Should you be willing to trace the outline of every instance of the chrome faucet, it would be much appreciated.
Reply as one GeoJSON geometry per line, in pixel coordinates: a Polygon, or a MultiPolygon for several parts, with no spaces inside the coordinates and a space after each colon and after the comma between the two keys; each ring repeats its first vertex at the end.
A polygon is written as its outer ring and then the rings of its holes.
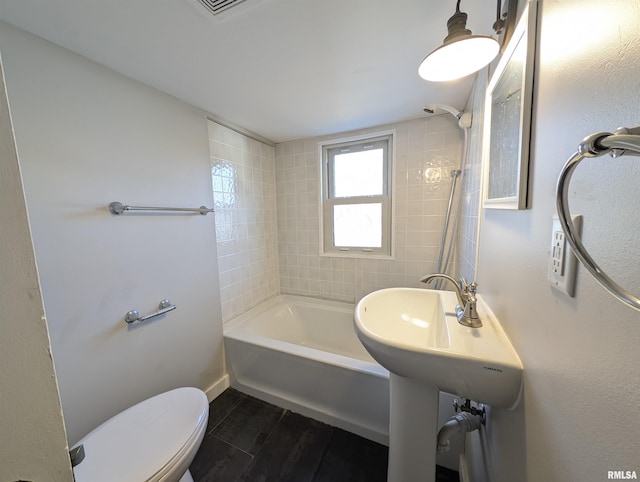
{"type": "Polygon", "coordinates": [[[466,279],[463,276],[458,283],[452,276],[440,273],[423,276],[419,281],[423,283],[428,284],[432,281],[440,278],[448,281],[453,284],[458,300],[458,305],[456,305],[456,314],[459,323],[467,327],[478,328],[483,326],[477,312],[477,296],[476,298],[477,283],[475,282],[468,284],[466,279]]]}

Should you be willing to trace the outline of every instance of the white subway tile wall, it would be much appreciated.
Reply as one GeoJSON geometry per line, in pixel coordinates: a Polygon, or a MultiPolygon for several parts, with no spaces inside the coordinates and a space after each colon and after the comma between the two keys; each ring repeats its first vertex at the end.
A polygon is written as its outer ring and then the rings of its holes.
{"type": "Polygon", "coordinates": [[[223,322],[229,320],[262,301],[280,292],[279,286],[275,181],[275,149],[209,120],[209,138],[216,230],[223,322]]]}
{"type": "Polygon", "coordinates": [[[483,117],[480,113],[484,112],[484,94],[486,89],[487,77],[486,69],[478,74],[470,100],[471,104],[468,110],[479,114],[474,116],[469,133],[469,142],[468,157],[464,171],[461,205],[458,252],[459,258],[460,276],[464,276],[469,281],[476,279],[476,267],[479,231],[479,211],[482,200],[482,153],[483,131],[483,117]]]}
{"type": "MultiPolygon", "coordinates": [[[[451,186],[451,170],[459,168],[462,154],[463,134],[454,117],[447,114],[363,130],[278,144],[275,151],[276,163],[276,183],[279,266],[281,292],[349,302],[356,302],[370,291],[393,286],[418,286],[418,277],[435,271],[439,244],[451,186]],[[394,259],[357,259],[320,256],[319,235],[320,209],[320,160],[318,149],[318,141],[349,137],[389,129],[396,129],[394,194],[395,198],[394,231],[394,259]]],[[[456,253],[447,272],[456,273],[456,253]]]]}

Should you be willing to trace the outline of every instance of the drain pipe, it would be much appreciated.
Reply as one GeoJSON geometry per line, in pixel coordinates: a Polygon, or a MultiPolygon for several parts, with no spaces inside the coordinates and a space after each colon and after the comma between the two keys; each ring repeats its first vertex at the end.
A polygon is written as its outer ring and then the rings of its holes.
{"type": "Polygon", "coordinates": [[[437,436],[437,452],[440,453],[447,452],[450,448],[450,437],[456,433],[467,433],[479,429],[482,424],[481,416],[465,412],[462,412],[451,418],[440,430],[437,436]]]}

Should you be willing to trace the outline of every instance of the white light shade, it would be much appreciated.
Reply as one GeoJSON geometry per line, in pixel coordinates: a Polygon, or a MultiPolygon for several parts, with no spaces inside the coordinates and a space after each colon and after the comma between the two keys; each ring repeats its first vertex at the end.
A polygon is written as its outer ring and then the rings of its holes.
{"type": "Polygon", "coordinates": [[[430,81],[447,81],[464,77],[479,70],[491,62],[499,52],[499,43],[491,37],[470,35],[458,40],[444,44],[433,51],[423,60],[419,67],[418,74],[424,79],[430,81]]]}

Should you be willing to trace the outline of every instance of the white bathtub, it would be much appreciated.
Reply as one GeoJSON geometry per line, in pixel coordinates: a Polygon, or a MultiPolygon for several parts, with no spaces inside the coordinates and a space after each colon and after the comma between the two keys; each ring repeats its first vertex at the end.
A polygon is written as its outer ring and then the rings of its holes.
{"type": "Polygon", "coordinates": [[[226,356],[232,386],[253,396],[384,444],[388,444],[389,404],[389,372],[375,362],[359,342],[353,327],[354,305],[291,295],[280,295],[268,300],[225,325],[224,334],[226,356]]]}

